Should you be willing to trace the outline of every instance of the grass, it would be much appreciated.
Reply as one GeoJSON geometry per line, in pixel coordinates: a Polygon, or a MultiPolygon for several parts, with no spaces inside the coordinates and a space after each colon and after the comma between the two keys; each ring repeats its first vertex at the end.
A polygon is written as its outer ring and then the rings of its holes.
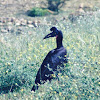
{"type": "MultiPolygon", "coordinates": [[[[100,33],[100,27],[99,29],[100,23],[100,12],[99,12],[94,15],[87,15],[83,18],[81,17],[74,23],[73,24],[69,22],[60,21],[56,24],[57,28],[62,30],[64,37],[63,43],[65,48],[67,49],[69,57],[69,61],[67,65],[66,64],[63,70],[62,68],[62,72],[58,74],[59,78],[52,80],[51,84],[48,82],[40,86],[39,90],[35,92],[30,91],[34,83],[35,77],[38,70],[43,60],[49,51],[55,48],[56,47],[55,38],[51,38],[43,41],[43,37],[50,32],[49,29],[53,26],[52,23],[49,26],[45,25],[38,27],[31,28],[27,26],[21,26],[23,33],[24,34],[16,35],[16,34],[18,27],[19,26],[13,26],[14,31],[15,30],[13,34],[0,34],[0,38],[3,40],[0,44],[0,100],[54,100],[99,100],[100,96],[100,78],[99,80],[100,74],[100,60],[99,62],[100,54],[99,55],[100,47],[100,39],[99,41],[100,33]],[[28,34],[28,33],[32,32],[32,34],[28,34]],[[12,91],[14,92],[9,92],[12,91]]],[[[51,20],[50,18],[47,19],[51,20]]]]}

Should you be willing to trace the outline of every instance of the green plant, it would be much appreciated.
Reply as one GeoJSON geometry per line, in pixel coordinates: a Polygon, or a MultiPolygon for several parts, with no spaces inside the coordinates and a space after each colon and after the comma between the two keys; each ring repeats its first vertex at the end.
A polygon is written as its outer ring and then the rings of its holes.
{"type": "Polygon", "coordinates": [[[37,8],[32,8],[32,10],[28,11],[28,16],[34,17],[37,16],[44,16],[50,14],[47,9],[44,9],[36,7],[37,8]]]}

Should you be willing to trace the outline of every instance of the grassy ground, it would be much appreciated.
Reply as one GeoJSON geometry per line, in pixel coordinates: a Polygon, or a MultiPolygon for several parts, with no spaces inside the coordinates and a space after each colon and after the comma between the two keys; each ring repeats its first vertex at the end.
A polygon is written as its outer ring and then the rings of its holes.
{"type": "MultiPolygon", "coordinates": [[[[40,18],[38,19],[42,19],[42,20],[47,22],[47,26],[45,23],[41,25],[41,24],[36,27],[22,26],[17,26],[15,25],[11,26],[14,30],[7,33],[0,33],[0,100],[99,100],[100,98],[100,44],[100,39],[99,41],[100,33],[100,11],[96,11],[95,13],[88,15],[88,14],[83,17],[80,16],[73,24],[69,21],[64,20],[60,20],[55,23],[54,22],[52,18],[54,18],[52,16],[48,16],[40,18]],[[56,26],[58,29],[62,30],[64,37],[63,43],[65,48],[66,48],[69,56],[69,61],[67,65],[66,64],[63,70],[62,68],[62,72],[58,74],[59,78],[52,80],[51,84],[48,82],[40,86],[39,90],[35,92],[30,91],[34,83],[35,77],[38,70],[43,60],[49,51],[55,48],[56,47],[55,38],[51,38],[43,41],[43,37],[50,32],[49,30],[52,26],[56,26]],[[19,29],[21,30],[19,35],[19,29]],[[9,92],[12,91],[14,92],[9,92]]],[[[65,13],[62,13],[63,17],[67,15],[66,11],[65,13]]],[[[60,14],[56,17],[59,19],[61,18],[61,14],[60,14]]],[[[4,25],[0,29],[4,28],[9,26],[4,25]]]]}

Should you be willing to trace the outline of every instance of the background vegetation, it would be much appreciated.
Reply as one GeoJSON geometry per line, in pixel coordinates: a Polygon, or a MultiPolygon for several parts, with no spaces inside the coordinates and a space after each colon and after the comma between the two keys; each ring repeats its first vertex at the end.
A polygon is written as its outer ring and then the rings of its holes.
{"type": "Polygon", "coordinates": [[[39,8],[35,7],[37,8],[32,8],[31,10],[27,11],[27,15],[32,17],[41,16],[45,16],[50,14],[50,13],[47,9],[39,8]]]}
{"type": "Polygon", "coordinates": [[[59,16],[64,16],[68,15],[68,12],[64,12],[59,14],[57,16],[59,20],[54,21],[52,16],[48,16],[40,18],[40,19],[45,20],[45,23],[40,23],[36,26],[29,27],[31,26],[29,25],[25,25],[21,23],[20,25],[13,23],[13,25],[10,24],[10,25],[6,23],[1,26],[0,31],[0,100],[99,100],[100,98],[100,44],[100,39],[99,41],[100,33],[100,12],[98,9],[97,11],[90,13],[86,13],[85,16],[79,16],[73,23],[69,20],[64,18],[60,19],[61,17],[59,16]],[[62,72],[58,74],[59,77],[55,79],[50,83],[51,82],[48,82],[40,86],[39,90],[35,92],[30,91],[34,83],[35,77],[38,70],[43,60],[49,51],[55,48],[56,46],[55,38],[51,38],[43,41],[43,37],[50,32],[49,30],[52,26],[56,26],[59,30],[62,30],[64,37],[63,43],[65,48],[66,48],[69,56],[69,61],[67,65],[66,64],[63,70],[62,68],[62,72]],[[7,32],[2,32],[3,30],[1,29],[9,29],[7,32]],[[9,27],[13,28],[11,30],[7,27],[9,27]]]}

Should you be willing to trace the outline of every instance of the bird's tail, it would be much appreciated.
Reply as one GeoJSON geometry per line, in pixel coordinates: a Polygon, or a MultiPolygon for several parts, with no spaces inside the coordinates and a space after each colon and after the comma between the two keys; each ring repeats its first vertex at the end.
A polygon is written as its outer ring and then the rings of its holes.
{"type": "Polygon", "coordinates": [[[38,85],[34,85],[31,90],[32,91],[36,92],[35,91],[36,89],[37,91],[39,86],[38,85]]]}

